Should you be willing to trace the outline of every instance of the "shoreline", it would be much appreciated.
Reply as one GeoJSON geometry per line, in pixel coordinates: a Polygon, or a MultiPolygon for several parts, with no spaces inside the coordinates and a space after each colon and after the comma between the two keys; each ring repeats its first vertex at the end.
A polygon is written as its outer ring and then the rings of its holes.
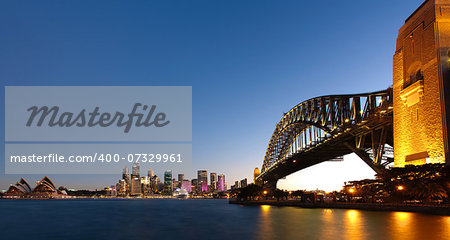
{"type": "Polygon", "coordinates": [[[405,204],[385,203],[381,204],[371,203],[304,203],[299,201],[293,200],[288,200],[278,201],[274,200],[256,201],[239,201],[235,199],[230,199],[228,204],[235,204],[247,206],[254,206],[267,205],[281,207],[290,207],[311,208],[334,209],[352,209],[372,211],[393,211],[412,212],[429,214],[433,215],[450,216],[450,205],[446,204],[437,205],[409,204],[405,204]]]}

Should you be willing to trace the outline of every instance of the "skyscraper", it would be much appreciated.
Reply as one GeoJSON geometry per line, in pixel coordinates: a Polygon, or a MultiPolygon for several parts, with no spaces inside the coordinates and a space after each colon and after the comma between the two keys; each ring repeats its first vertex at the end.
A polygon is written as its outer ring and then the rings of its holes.
{"type": "Polygon", "coordinates": [[[168,170],[164,172],[164,193],[168,195],[172,193],[173,190],[172,185],[172,171],[170,170],[168,170]]]}
{"type": "Polygon", "coordinates": [[[125,182],[125,188],[128,193],[130,187],[129,187],[131,183],[131,179],[130,177],[129,170],[128,166],[125,166],[124,170],[123,168],[123,173],[122,178],[125,182]]]}
{"type": "Polygon", "coordinates": [[[198,185],[197,190],[202,191],[207,191],[207,182],[208,184],[207,170],[198,170],[198,176],[197,180],[198,185]],[[206,186],[206,190],[204,190],[204,185],[206,186]]]}
{"type": "Polygon", "coordinates": [[[221,174],[219,174],[218,177],[218,191],[224,191],[226,190],[225,181],[225,175],[221,174]]]}
{"type": "Polygon", "coordinates": [[[217,190],[217,173],[210,173],[210,180],[211,190],[213,191],[217,190]]]}
{"type": "Polygon", "coordinates": [[[137,162],[133,164],[132,169],[132,178],[136,177],[139,178],[140,176],[140,164],[137,162]]]}
{"type": "Polygon", "coordinates": [[[132,167],[131,182],[131,189],[130,194],[133,195],[137,195],[141,194],[141,190],[140,173],[140,164],[138,163],[134,163],[132,167]]]}

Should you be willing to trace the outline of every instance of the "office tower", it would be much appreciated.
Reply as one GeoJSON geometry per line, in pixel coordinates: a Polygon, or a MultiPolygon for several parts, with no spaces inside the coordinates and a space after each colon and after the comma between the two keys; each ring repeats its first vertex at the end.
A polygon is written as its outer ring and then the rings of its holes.
{"type": "Polygon", "coordinates": [[[118,183],[116,188],[119,196],[126,196],[127,192],[127,184],[125,179],[123,179],[119,180],[119,183],[118,183]]]}
{"type": "Polygon", "coordinates": [[[207,174],[207,170],[198,170],[198,176],[197,180],[198,186],[197,190],[202,191],[207,191],[208,179],[207,174]],[[206,186],[206,190],[204,190],[204,182],[206,186]]]}
{"type": "Polygon", "coordinates": [[[140,164],[138,163],[134,163],[132,167],[132,178],[136,177],[139,178],[140,176],[140,164]]]}
{"type": "Polygon", "coordinates": [[[187,180],[182,180],[181,185],[181,189],[183,189],[190,193],[192,190],[191,181],[187,180]]]}
{"type": "Polygon", "coordinates": [[[129,188],[130,184],[131,184],[130,171],[128,168],[128,166],[124,166],[126,167],[123,169],[122,175],[122,179],[125,180],[125,189],[129,188]]]}
{"type": "Polygon", "coordinates": [[[168,195],[172,193],[173,189],[172,182],[172,171],[170,170],[166,170],[164,174],[164,193],[168,195]]]}
{"type": "Polygon", "coordinates": [[[218,191],[224,191],[226,190],[225,181],[225,175],[221,174],[219,174],[218,177],[218,191]]]}
{"type": "Polygon", "coordinates": [[[211,190],[213,191],[217,190],[217,173],[210,173],[210,180],[211,190]]]}
{"type": "Polygon", "coordinates": [[[178,174],[178,181],[181,182],[184,180],[184,174],[178,174]]]}
{"type": "Polygon", "coordinates": [[[239,188],[239,181],[235,181],[235,186],[234,184],[235,188],[239,188]]]}
{"type": "Polygon", "coordinates": [[[150,168],[148,171],[148,176],[149,178],[153,178],[154,177],[154,173],[152,169],[150,168]]]}
{"type": "Polygon", "coordinates": [[[132,177],[131,180],[131,190],[130,195],[136,196],[141,194],[141,183],[139,177],[132,177]]]}

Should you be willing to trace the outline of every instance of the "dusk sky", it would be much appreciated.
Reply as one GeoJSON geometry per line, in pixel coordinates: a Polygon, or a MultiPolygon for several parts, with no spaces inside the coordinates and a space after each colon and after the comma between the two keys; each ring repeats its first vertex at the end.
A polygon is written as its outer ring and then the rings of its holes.
{"type": "MultiPolygon", "coordinates": [[[[392,84],[392,62],[398,29],[403,25],[404,21],[423,1],[419,0],[397,0],[393,1],[93,1],[4,1],[0,3],[0,78],[4,94],[4,86],[145,86],[192,86],[193,102],[193,172],[183,172],[188,179],[196,178],[196,169],[204,169],[226,175],[228,186],[245,177],[252,181],[253,168],[261,167],[269,139],[282,114],[304,100],[321,95],[370,92],[385,89],[392,84]]],[[[342,162],[328,162],[301,171],[280,182],[279,186],[288,189],[340,189],[343,181],[354,180],[373,176],[374,172],[355,156],[350,155],[342,162]]],[[[114,184],[122,177],[120,171],[115,175],[48,175],[58,186],[95,189],[114,184]]],[[[0,189],[5,189],[22,177],[33,183],[44,175],[4,175],[4,146],[0,151],[0,189]]],[[[4,105],[3,101],[0,119],[2,141],[4,145],[4,105]]],[[[145,174],[147,169],[141,169],[141,174],[145,174]]]]}

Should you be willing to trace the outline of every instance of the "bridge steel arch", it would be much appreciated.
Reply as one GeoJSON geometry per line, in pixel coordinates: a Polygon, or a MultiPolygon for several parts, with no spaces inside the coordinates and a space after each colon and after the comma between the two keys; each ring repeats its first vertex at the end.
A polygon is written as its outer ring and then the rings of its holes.
{"type": "Polygon", "coordinates": [[[293,107],[289,112],[285,113],[273,132],[268,145],[261,170],[261,174],[256,179],[256,183],[271,188],[275,188],[277,180],[297,171],[322,162],[334,159],[353,152],[355,153],[374,170],[378,173],[382,172],[385,165],[393,161],[393,158],[386,157],[385,153],[393,147],[392,126],[392,89],[375,92],[349,95],[331,95],[318,97],[307,100],[293,107]]]}

